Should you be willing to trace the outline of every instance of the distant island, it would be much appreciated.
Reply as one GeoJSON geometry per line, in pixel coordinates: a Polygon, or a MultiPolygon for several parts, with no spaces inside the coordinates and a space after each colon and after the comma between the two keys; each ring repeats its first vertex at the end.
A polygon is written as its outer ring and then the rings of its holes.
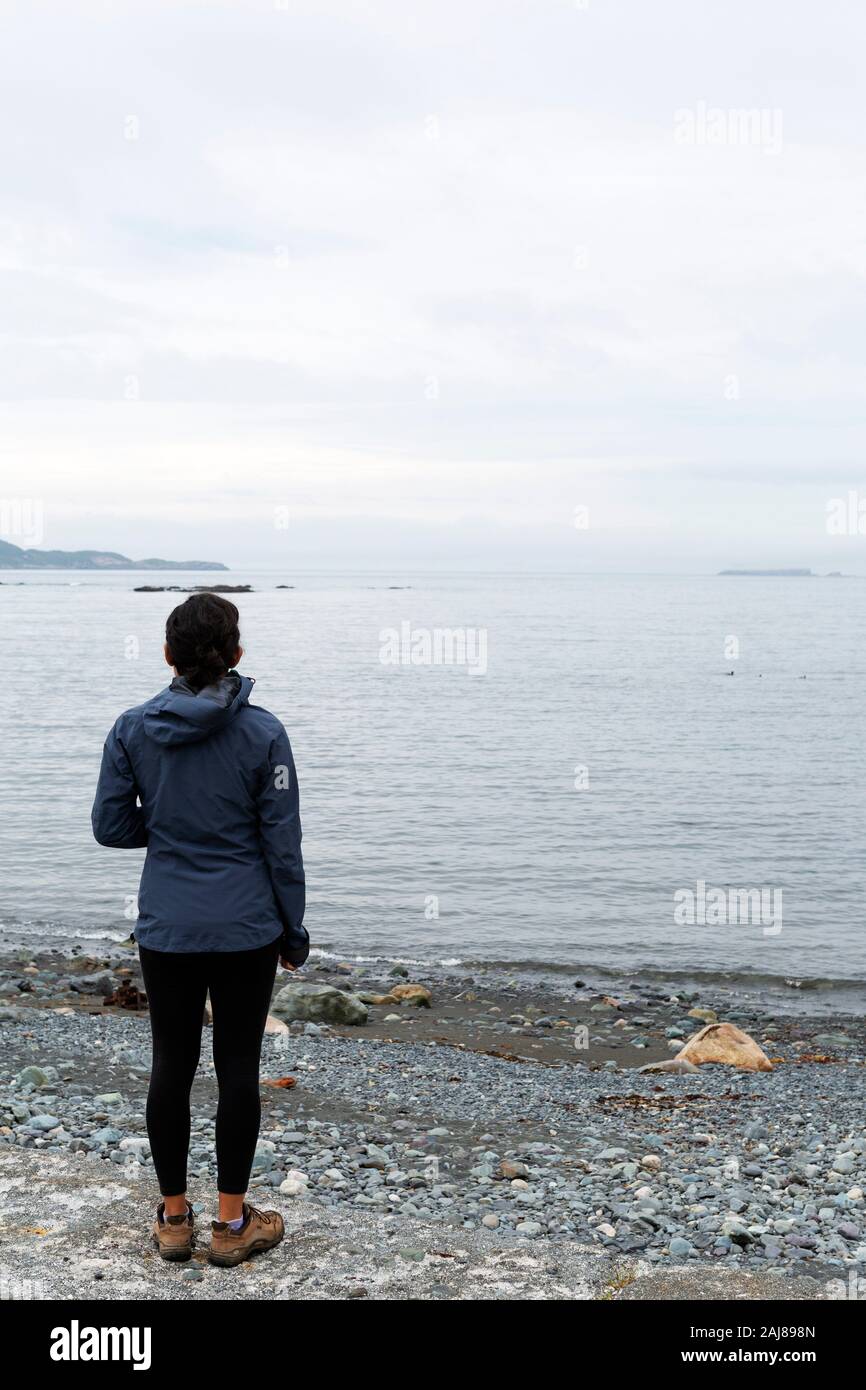
{"type": "Polygon", "coordinates": [[[782,568],[778,569],[728,569],[718,572],[720,576],[746,576],[769,577],[816,577],[810,568],[782,568]]]}
{"type": "Polygon", "coordinates": [[[76,551],[25,549],[0,539],[0,568],[25,569],[66,569],[103,571],[110,570],[170,570],[223,571],[229,568],[222,563],[196,560],[182,561],[172,561],[156,558],[133,560],[119,553],[94,550],[82,550],[76,551]]]}
{"type": "MultiPolygon", "coordinates": [[[[247,584],[234,585],[217,583],[212,585],[199,585],[188,587],[173,585],[160,586],[148,585],[136,586],[133,591],[137,593],[160,593],[167,592],[190,593],[248,593],[253,592],[251,585],[247,584]]],[[[276,586],[286,588],[291,586],[276,586]]]]}

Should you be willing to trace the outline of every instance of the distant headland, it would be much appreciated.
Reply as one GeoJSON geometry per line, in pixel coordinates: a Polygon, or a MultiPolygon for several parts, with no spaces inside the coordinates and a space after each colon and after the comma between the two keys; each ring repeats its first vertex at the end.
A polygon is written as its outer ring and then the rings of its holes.
{"type": "Polygon", "coordinates": [[[94,550],[82,550],[76,551],[25,549],[0,539],[0,568],[29,569],[69,569],[102,571],[125,570],[160,570],[223,571],[228,568],[225,564],[200,560],[172,561],[156,558],[133,560],[119,553],[94,550]]]}

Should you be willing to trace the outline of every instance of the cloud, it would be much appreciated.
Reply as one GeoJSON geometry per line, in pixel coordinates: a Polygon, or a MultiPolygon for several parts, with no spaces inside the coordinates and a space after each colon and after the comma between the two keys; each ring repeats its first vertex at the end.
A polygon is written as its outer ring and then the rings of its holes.
{"type": "MultiPolygon", "coordinates": [[[[394,548],[394,529],[455,528],[466,515],[504,566],[517,551],[568,564],[572,537],[554,549],[531,528],[563,526],[581,501],[604,520],[585,551],[608,568],[631,563],[639,544],[646,564],[694,564],[724,517],[759,551],[803,544],[830,488],[860,482],[864,190],[863,103],[854,60],[864,23],[853,7],[829,4],[816,53],[812,6],[731,4],[716,16],[679,1],[648,8],[632,0],[548,3],[295,4],[100,5],[73,0],[46,25],[33,6],[9,6],[0,93],[0,281],[5,297],[0,369],[7,427],[7,492],[41,492],[58,529],[93,523],[86,543],[113,547],[122,517],[146,520],[151,552],[177,523],[217,537],[228,512],[253,521],[282,500],[319,532],[321,564],[346,558],[328,545],[327,519],[394,548]],[[675,112],[708,108],[781,112],[782,145],[677,143],[675,112]],[[35,75],[15,58],[38,54],[35,75]]],[[[229,560],[278,554],[269,543],[239,541],[229,560]]]]}

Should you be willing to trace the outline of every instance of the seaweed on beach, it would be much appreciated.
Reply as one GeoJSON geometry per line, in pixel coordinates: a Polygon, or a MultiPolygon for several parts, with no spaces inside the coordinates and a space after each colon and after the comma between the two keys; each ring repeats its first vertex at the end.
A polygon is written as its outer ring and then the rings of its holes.
{"type": "Polygon", "coordinates": [[[740,1094],[728,1092],[721,1096],[708,1096],[697,1093],[690,1093],[681,1096],[671,1095],[666,1093],[649,1095],[635,1093],[619,1096],[613,1095],[596,1097],[595,1103],[603,1108],[612,1109],[638,1109],[667,1110],[682,1109],[695,1104],[699,1105],[716,1104],[720,1101],[736,1101],[741,1099],[740,1094]]]}

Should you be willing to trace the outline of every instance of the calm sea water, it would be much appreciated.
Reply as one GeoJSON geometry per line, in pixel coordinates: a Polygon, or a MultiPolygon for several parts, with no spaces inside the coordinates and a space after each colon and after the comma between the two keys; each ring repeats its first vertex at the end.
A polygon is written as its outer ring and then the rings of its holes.
{"type": "MultiPolygon", "coordinates": [[[[866,581],[815,579],[257,574],[233,571],[219,580],[253,584],[257,592],[240,598],[246,672],[258,678],[253,700],[278,713],[290,731],[301,783],[311,931],[315,944],[346,957],[383,955],[420,960],[501,961],[546,969],[679,972],[856,981],[864,972],[866,753],[866,581]],[[487,674],[461,666],[382,664],[382,632],[405,623],[415,630],[478,628],[487,636],[487,674]],[[706,885],[782,892],[781,932],[766,932],[760,922],[677,922],[675,893],[706,885]]],[[[91,839],[89,815],[103,739],[116,715],[167,684],[160,642],[173,595],[133,593],[137,583],[199,583],[206,576],[0,572],[6,671],[2,687],[2,912],[5,935],[127,936],[143,853],[102,850],[91,839]]]]}

